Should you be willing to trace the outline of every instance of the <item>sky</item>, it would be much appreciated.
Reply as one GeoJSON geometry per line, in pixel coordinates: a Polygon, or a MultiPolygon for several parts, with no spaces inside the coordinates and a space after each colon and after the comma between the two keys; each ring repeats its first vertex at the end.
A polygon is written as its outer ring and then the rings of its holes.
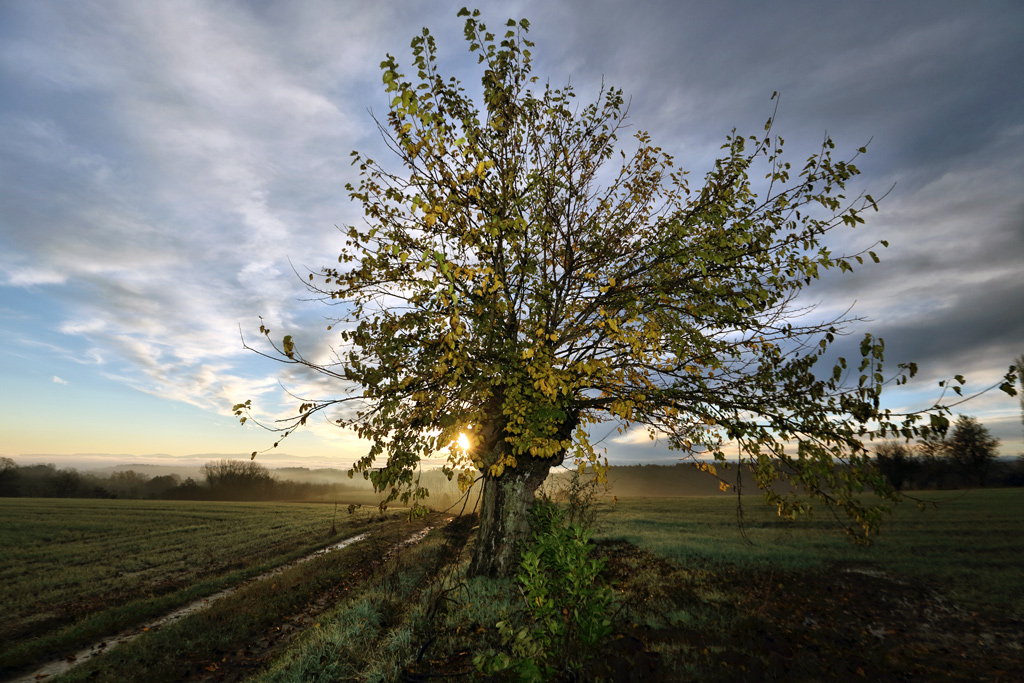
{"type": "MultiPolygon", "coordinates": [[[[261,317],[277,338],[289,333],[314,352],[327,352],[329,310],[309,297],[299,275],[336,262],[342,240],[336,227],[361,221],[343,186],[357,178],[348,154],[354,149],[387,163],[372,117],[388,111],[378,65],[388,52],[408,66],[410,39],[427,26],[437,39],[442,71],[478,87],[476,62],[462,36],[461,2],[241,1],[35,0],[0,4],[0,331],[0,453],[23,463],[41,461],[100,467],[118,462],[197,464],[215,456],[267,449],[274,436],[231,416],[231,405],[252,398],[258,415],[273,419],[297,407],[285,393],[320,390],[282,366],[243,349],[241,337],[257,343],[261,317]]],[[[886,238],[881,264],[815,283],[801,301],[817,304],[822,317],[846,310],[863,319],[839,345],[849,349],[866,331],[885,338],[888,362],[916,361],[921,372],[911,384],[882,398],[892,410],[922,409],[940,397],[939,380],[963,373],[968,393],[996,383],[1024,348],[1024,8],[1019,1],[798,2],[545,0],[480,4],[484,20],[496,31],[510,17],[530,20],[535,74],[557,86],[571,80],[581,100],[595,97],[602,83],[623,88],[630,101],[630,122],[699,178],[710,168],[728,132],[759,133],[781,95],[775,127],[793,160],[802,160],[831,135],[840,157],[871,141],[851,191],[887,195],[866,225],[832,238],[834,246],[858,250],[886,238]]],[[[347,467],[368,448],[353,435],[318,422],[260,458],[264,464],[347,467]]],[[[955,410],[976,416],[1003,442],[1003,454],[1024,453],[1018,400],[993,391],[955,410]]],[[[604,439],[611,462],[674,462],[678,455],[633,433],[604,439]]]]}

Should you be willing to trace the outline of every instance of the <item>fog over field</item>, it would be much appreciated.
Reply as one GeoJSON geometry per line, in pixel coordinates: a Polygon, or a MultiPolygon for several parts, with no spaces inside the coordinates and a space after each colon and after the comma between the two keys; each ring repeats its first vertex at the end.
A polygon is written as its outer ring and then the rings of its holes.
{"type": "MultiPolygon", "coordinates": [[[[357,177],[348,153],[356,148],[388,166],[390,159],[371,118],[388,110],[378,65],[388,52],[408,66],[410,39],[427,25],[436,37],[442,70],[460,76],[470,92],[479,85],[454,4],[443,3],[302,1],[145,3],[126,0],[0,2],[0,318],[0,456],[86,468],[135,463],[199,466],[207,459],[268,449],[274,436],[232,417],[231,405],[253,398],[258,417],[271,421],[295,410],[297,396],[330,396],[337,388],[244,351],[238,331],[255,343],[262,318],[277,340],[289,333],[306,356],[325,361],[336,338],[325,330],[332,311],[308,298],[301,275],[336,262],[342,239],[335,227],[361,223],[360,207],[348,200],[343,186],[357,177]]],[[[830,134],[842,159],[871,140],[850,193],[888,194],[866,225],[831,236],[830,247],[856,251],[889,239],[881,264],[823,278],[803,299],[822,320],[847,310],[865,319],[836,349],[852,359],[864,331],[885,338],[889,365],[914,360],[920,367],[919,379],[882,399],[894,411],[923,408],[939,397],[938,381],[962,372],[968,393],[996,383],[1024,346],[1024,4],[1014,0],[973,3],[927,0],[847,3],[661,0],[639,4],[601,0],[525,0],[513,3],[481,3],[485,21],[497,30],[509,15],[531,20],[536,75],[558,86],[571,80],[582,102],[593,100],[603,83],[622,88],[630,99],[630,131],[643,130],[699,182],[731,130],[759,134],[781,94],[776,127],[796,168],[830,134]]],[[[318,421],[257,461],[270,466],[347,467],[368,448],[353,435],[318,421]]],[[[1019,402],[995,391],[956,410],[977,416],[1003,443],[1004,456],[1023,452],[1019,402]]],[[[674,462],[677,455],[642,432],[594,431],[613,463],[674,462]]]]}

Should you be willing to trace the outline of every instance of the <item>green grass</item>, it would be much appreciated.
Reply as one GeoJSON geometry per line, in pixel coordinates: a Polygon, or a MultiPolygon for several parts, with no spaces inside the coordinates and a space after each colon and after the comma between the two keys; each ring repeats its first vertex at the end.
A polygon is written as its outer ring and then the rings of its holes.
{"type": "Polygon", "coordinates": [[[963,491],[919,492],[910,495],[936,505],[920,511],[911,500],[903,501],[883,523],[881,532],[868,548],[851,543],[833,518],[822,509],[811,519],[792,522],[780,519],[774,510],[755,498],[744,498],[745,533],[752,543],[747,543],[738,529],[735,498],[695,498],[628,500],[598,506],[596,538],[620,538],[686,566],[695,562],[729,563],[766,569],[798,570],[818,568],[824,565],[869,566],[905,577],[915,577],[937,582],[952,597],[971,607],[997,607],[1024,615],[1024,574],[1020,570],[1020,558],[1024,556],[1024,489],[995,489],[963,491]]]}
{"type": "Polygon", "coordinates": [[[296,643],[274,661],[265,671],[250,679],[251,683],[297,683],[357,681],[395,681],[401,670],[415,655],[414,647],[421,639],[423,618],[428,603],[420,594],[435,576],[444,552],[443,532],[434,530],[424,541],[405,551],[369,581],[360,586],[345,600],[319,618],[316,626],[304,633],[296,643]]]}
{"type": "MultiPolygon", "coordinates": [[[[90,642],[237,583],[328,544],[334,509],[330,505],[116,500],[0,499],[0,546],[5,554],[0,570],[0,601],[8,617],[0,628],[0,671],[24,666],[90,642]]],[[[368,511],[350,515],[344,509],[338,513],[338,537],[356,534],[369,518],[368,511]]]]}

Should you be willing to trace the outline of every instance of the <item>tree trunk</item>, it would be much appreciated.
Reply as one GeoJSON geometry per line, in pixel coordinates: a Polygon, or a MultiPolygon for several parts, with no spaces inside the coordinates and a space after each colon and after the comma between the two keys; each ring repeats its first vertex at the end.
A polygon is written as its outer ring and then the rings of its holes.
{"type": "Polygon", "coordinates": [[[537,460],[526,456],[520,460],[515,468],[507,468],[500,477],[484,477],[477,542],[469,570],[469,576],[514,577],[519,566],[521,546],[530,536],[529,511],[533,504],[535,492],[545,479],[553,464],[553,460],[537,460]]]}

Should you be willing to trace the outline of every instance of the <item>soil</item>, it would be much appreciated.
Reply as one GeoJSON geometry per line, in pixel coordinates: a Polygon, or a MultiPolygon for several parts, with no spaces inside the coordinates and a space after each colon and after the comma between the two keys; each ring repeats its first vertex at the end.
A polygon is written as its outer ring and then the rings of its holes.
{"type": "Polygon", "coordinates": [[[943,596],[939,586],[905,582],[870,567],[834,566],[814,571],[756,573],[717,565],[704,573],[687,571],[622,541],[600,543],[600,554],[608,558],[607,577],[626,590],[625,600],[660,602],[663,615],[673,610],[714,610],[721,627],[708,629],[669,622],[624,625],[593,673],[617,681],[824,681],[982,681],[1005,682],[1024,680],[1024,621],[1010,615],[964,610],[943,596]],[[656,595],[629,593],[631,575],[638,563],[663,578],[656,595]],[[710,603],[700,589],[709,588],[718,598],[710,603]],[[687,662],[687,673],[682,673],[681,660],[687,662]],[[665,652],[674,654],[677,661],[670,661],[665,652]]]}
{"type": "MultiPolygon", "coordinates": [[[[387,547],[374,543],[365,543],[348,548],[347,553],[359,554],[358,569],[339,578],[338,583],[329,590],[320,594],[308,603],[299,611],[272,627],[251,638],[244,648],[226,654],[214,661],[203,660],[195,662],[195,674],[186,681],[190,683],[238,683],[264,670],[282,653],[295,637],[316,624],[319,617],[345,598],[374,574],[392,557],[403,548],[422,539],[433,526],[429,526],[403,542],[387,547]]],[[[448,524],[449,519],[440,520],[440,524],[448,524]]]]}

